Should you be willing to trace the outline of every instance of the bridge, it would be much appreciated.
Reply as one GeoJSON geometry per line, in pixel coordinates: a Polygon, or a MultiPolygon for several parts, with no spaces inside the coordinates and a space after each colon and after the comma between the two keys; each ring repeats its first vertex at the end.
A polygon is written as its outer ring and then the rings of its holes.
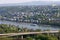
{"type": "Polygon", "coordinates": [[[10,33],[4,34],[0,34],[0,37],[3,36],[7,37],[16,36],[18,35],[22,37],[20,38],[23,39],[23,36],[26,35],[31,35],[42,34],[52,34],[59,33],[59,31],[41,31],[39,32],[27,32],[15,33],[10,33]]]}
{"type": "Polygon", "coordinates": [[[10,33],[4,34],[0,34],[0,36],[13,36],[20,35],[24,35],[35,34],[41,34],[52,33],[58,33],[60,31],[42,31],[40,32],[28,32],[16,33],[10,33]]]}

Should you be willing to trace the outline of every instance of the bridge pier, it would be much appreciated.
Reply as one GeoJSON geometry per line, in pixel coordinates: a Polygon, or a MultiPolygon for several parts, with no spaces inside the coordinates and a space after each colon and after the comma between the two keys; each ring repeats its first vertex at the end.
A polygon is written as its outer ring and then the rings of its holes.
{"type": "Polygon", "coordinates": [[[21,36],[21,40],[23,40],[24,39],[22,34],[21,36]]]}

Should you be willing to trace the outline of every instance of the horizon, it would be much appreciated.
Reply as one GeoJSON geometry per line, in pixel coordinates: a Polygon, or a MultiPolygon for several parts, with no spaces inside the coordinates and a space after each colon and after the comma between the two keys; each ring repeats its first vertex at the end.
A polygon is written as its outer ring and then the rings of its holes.
{"type": "Polygon", "coordinates": [[[0,0],[0,4],[7,4],[18,3],[22,3],[33,2],[42,1],[42,2],[46,1],[51,2],[55,2],[60,1],[60,0],[0,0]]]}

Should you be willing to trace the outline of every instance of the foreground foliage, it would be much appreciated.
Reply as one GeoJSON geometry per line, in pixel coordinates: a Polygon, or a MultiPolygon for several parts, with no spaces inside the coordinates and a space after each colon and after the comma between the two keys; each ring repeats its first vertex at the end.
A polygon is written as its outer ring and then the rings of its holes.
{"type": "MultiPolygon", "coordinates": [[[[0,34],[5,33],[12,33],[25,32],[34,31],[34,30],[30,30],[26,29],[27,28],[22,29],[16,26],[12,25],[0,24],[0,34]]],[[[29,40],[58,40],[58,38],[56,36],[52,35],[47,35],[49,34],[43,35],[45,34],[38,34],[40,35],[33,36],[29,36],[24,39],[29,40]]],[[[20,40],[21,39],[17,39],[21,37],[16,38],[15,36],[15,39],[13,37],[9,38],[7,37],[3,37],[1,38],[0,39],[1,40],[18,40],[16,39],[20,40]]],[[[41,31],[39,30],[35,30],[36,31],[41,31]]]]}

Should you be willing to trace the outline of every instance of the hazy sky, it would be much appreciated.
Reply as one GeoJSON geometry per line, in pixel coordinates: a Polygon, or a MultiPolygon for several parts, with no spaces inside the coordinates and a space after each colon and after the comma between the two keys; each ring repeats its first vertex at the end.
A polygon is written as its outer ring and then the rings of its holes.
{"type": "Polygon", "coordinates": [[[60,1],[58,0],[0,0],[0,4],[4,4],[11,3],[20,3],[25,2],[36,1],[60,1]]]}

